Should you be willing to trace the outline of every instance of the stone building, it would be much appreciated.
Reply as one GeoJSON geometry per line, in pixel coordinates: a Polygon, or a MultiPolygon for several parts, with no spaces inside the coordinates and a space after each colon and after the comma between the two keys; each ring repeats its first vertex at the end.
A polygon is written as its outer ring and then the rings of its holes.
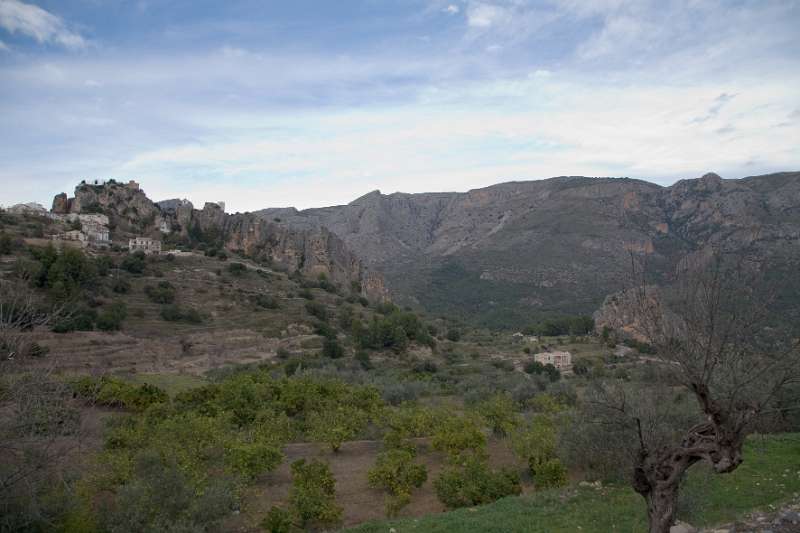
{"type": "Polygon", "coordinates": [[[108,244],[110,243],[110,233],[108,227],[102,224],[95,222],[82,222],[82,229],[91,243],[99,245],[108,244]]]}
{"type": "Polygon", "coordinates": [[[66,241],[73,242],[77,243],[84,247],[88,245],[88,240],[87,236],[83,231],[79,230],[71,230],[60,234],[56,234],[51,236],[52,240],[58,242],[66,241]]]}
{"type": "Polygon", "coordinates": [[[132,253],[137,251],[141,251],[148,255],[153,254],[157,255],[161,253],[161,241],[146,237],[137,237],[129,240],[129,252],[132,253]]]}
{"type": "Polygon", "coordinates": [[[542,352],[534,355],[534,360],[544,365],[550,364],[560,371],[571,367],[571,353],[564,351],[555,351],[553,352],[542,352]]]}

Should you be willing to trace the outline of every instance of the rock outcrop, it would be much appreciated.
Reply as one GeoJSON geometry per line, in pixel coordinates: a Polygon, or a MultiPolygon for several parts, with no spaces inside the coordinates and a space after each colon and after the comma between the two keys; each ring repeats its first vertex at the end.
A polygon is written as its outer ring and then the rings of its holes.
{"type": "Polygon", "coordinates": [[[103,213],[109,216],[113,241],[126,243],[129,237],[140,235],[160,237],[164,228],[175,234],[175,241],[199,241],[240,253],[257,260],[268,262],[292,272],[297,271],[315,278],[321,274],[348,289],[358,287],[361,294],[373,299],[383,300],[389,296],[380,273],[365,266],[361,259],[348,248],[344,241],[326,228],[316,227],[305,229],[280,225],[250,213],[226,214],[217,203],[206,203],[201,210],[194,209],[189,201],[170,200],[156,205],[134,181],[126,185],[110,181],[100,184],[81,184],[76,187],[74,197],[69,199],[65,193],[58,194],[53,201],[53,212],[86,213],[103,213]]]}

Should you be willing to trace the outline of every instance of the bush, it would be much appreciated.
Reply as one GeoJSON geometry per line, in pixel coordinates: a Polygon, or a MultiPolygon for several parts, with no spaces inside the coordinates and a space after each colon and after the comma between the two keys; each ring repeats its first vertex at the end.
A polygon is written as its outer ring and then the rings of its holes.
{"type": "Polygon", "coordinates": [[[526,362],[524,366],[524,371],[529,374],[534,374],[538,375],[543,373],[545,369],[543,364],[539,362],[534,360],[529,360],[531,361],[526,362]]]}
{"type": "Polygon", "coordinates": [[[242,263],[235,262],[228,265],[228,269],[229,273],[235,276],[240,276],[244,275],[247,271],[246,265],[242,263]]]}
{"type": "Polygon", "coordinates": [[[558,458],[553,458],[535,466],[535,470],[533,466],[532,468],[534,481],[537,487],[541,489],[554,488],[565,486],[567,482],[567,469],[558,458]]]}
{"type": "Polygon", "coordinates": [[[434,485],[438,499],[450,509],[490,503],[506,496],[517,495],[521,493],[520,476],[515,472],[505,469],[494,471],[490,469],[486,459],[474,457],[469,459],[460,467],[450,467],[442,471],[441,475],[435,480],[434,485]]]}
{"type": "Polygon", "coordinates": [[[152,302],[162,304],[170,304],[174,302],[176,294],[175,288],[169,281],[160,281],[157,286],[148,285],[144,288],[145,293],[152,302]]]}
{"type": "Polygon", "coordinates": [[[170,398],[162,389],[146,383],[138,386],[121,380],[117,378],[109,377],[94,378],[86,376],[75,380],[70,384],[76,394],[93,403],[100,405],[112,407],[124,407],[136,411],[143,411],[152,405],[167,402],[170,398]]]}
{"type": "Polygon", "coordinates": [[[472,418],[464,416],[460,417],[454,416],[440,420],[433,435],[432,445],[436,450],[446,453],[450,461],[454,463],[459,463],[466,457],[473,455],[481,456],[485,454],[486,438],[478,423],[472,418]]]}
{"type": "Polygon", "coordinates": [[[323,356],[333,359],[337,359],[344,356],[344,350],[337,340],[334,338],[326,337],[323,343],[323,347],[322,352],[323,356]]]}
{"type": "Polygon", "coordinates": [[[127,306],[122,302],[114,302],[98,315],[96,323],[97,328],[102,331],[116,331],[120,329],[123,322],[127,316],[127,306]]]}
{"type": "Polygon", "coordinates": [[[298,526],[305,529],[333,528],[340,523],[343,510],[335,502],[335,480],[328,465],[315,459],[308,462],[302,459],[292,463],[291,468],[293,479],[293,485],[289,495],[289,503],[292,513],[296,517],[298,526]]]}
{"type": "Polygon", "coordinates": [[[298,293],[299,297],[309,300],[314,300],[314,297],[312,292],[307,288],[303,288],[298,293]]]}
{"type": "Polygon", "coordinates": [[[453,328],[452,328],[447,331],[446,339],[451,341],[454,342],[458,342],[461,338],[461,334],[460,330],[453,328]]]}
{"type": "Polygon", "coordinates": [[[313,301],[308,301],[305,306],[308,313],[322,321],[328,321],[328,316],[327,309],[325,305],[319,302],[313,301]]]}
{"type": "Polygon", "coordinates": [[[111,287],[112,291],[118,294],[125,294],[130,293],[131,285],[127,278],[121,277],[117,276],[119,277],[115,277],[111,283],[111,287]]]}
{"type": "Polygon", "coordinates": [[[243,475],[247,479],[254,479],[259,475],[274,470],[283,460],[283,454],[279,446],[275,442],[255,441],[234,441],[225,448],[225,464],[233,471],[243,475]]]}
{"type": "Polygon", "coordinates": [[[140,274],[144,272],[146,264],[145,261],[146,255],[141,251],[137,251],[126,256],[121,263],[120,267],[125,270],[133,274],[140,274]]]}
{"type": "Polygon", "coordinates": [[[203,317],[196,309],[192,308],[183,309],[176,305],[166,305],[161,308],[160,315],[164,320],[174,322],[181,321],[193,324],[199,324],[203,322],[203,317]]]}
{"type": "Polygon", "coordinates": [[[292,513],[290,511],[280,507],[273,506],[262,521],[260,525],[266,531],[270,533],[292,533],[298,530],[293,521],[292,513]]]}
{"type": "Polygon", "coordinates": [[[511,396],[507,393],[501,393],[493,396],[479,405],[478,410],[481,415],[487,420],[492,431],[495,435],[504,436],[510,433],[519,423],[519,418],[516,412],[516,406],[511,396]]]}
{"type": "Polygon", "coordinates": [[[388,516],[394,516],[401,509],[410,502],[412,489],[421,487],[427,479],[427,468],[423,465],[414,463],[415,453],[412,449],[400,448],[385,451],[379,454],[374,467],[369,471],[368,476],[369,483],[373,488],[385,490],[388,494],[386,505],[388,516]]]}
{"type": "Polygon", "coordinates": [[[573,363],[573,371],[575,375],[580,376],[584,376],[588,375],[591,366],[588,360],[584,359],[576,359],[573,363]]]}
{"type": "Polygon", "coordinates": [[[359,349],[355,354],[355,359],[359,364],[363,370],[369,370],[373,368],[369,353],[367,351],[359,349]]]}
{"type": "Polygon", "coordinates": [[[276,298],[269,295],[259,294],[251,298],[253,302],[256,306],[266,309],[275,309],[279,308],[279,303],[276,298]]]}
{"type": "Polygon", "coordinates": [[[327,443],[333,452],[338,452],[343,443],[356,437],[366,426],[369,421],[370,414],[356,406],[341,404],[326,405],[319,410],[311,413],[308,422],[310,435],[314,440],[327,443]]]}

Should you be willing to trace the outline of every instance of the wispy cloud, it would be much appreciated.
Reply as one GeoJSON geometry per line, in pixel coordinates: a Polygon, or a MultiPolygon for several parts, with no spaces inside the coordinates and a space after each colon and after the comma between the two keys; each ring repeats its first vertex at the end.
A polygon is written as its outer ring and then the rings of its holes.
{"type": "Polygon", "coordinates": [[[59,17],[35,5],[22,2],[18,0],[0,0],[0,27],[12,34],[19,33],[34,39],[40,43],[53,43],[71,49],[84,49],[87,44],[84,38],[79,34],[68,29],[63,20],[59,17]]]}
{"type": "Polygon", "coordinates": [[[723,93],[716,96],[704,114],[693,118],[691,122],[697,124],[701,124],[717,117],[724,106],[734,99],[737,96],[734,94],[723,93]]]}
{"type": "Polygon", "coordinates": [[[797,88],[800,84],[800,59],[790,52],[800,47],[800,5],[780,0],[728,3],[715,0],[422,0],[418,2],[346,2],[309,19],[291,3],[223,2],[205,10],[176,7],[159,16],[126,3],[128,22],[111,30],[100,20],[105,2],[86,9],[84,0],[62,0],[60,29],[84,28],[109,46],[87,47],[84,54],[64,54],[50,46],[25,46],[23,39],[59,44],[54,36],[42,41],[19,29],[6,41],[15,53],[0,54],[0,181],[11,201],[48,201],[51,193],[70,188],[82,177],[138,178],[153,197],[188,196],[194,201],[226,199],[232,209],[255,209],[270,205],[310,206],[346,202],[370,189],[416,191],[478,187],[510,179],[532,179],[564,174],[621,175],[649,178],[663,183],[713,170],[732,177],[800,166],[797,88]]]}

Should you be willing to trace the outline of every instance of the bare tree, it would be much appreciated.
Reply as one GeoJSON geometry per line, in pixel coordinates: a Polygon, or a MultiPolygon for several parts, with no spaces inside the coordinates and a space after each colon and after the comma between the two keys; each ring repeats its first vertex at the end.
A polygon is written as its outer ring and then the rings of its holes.
{"type": "Polygon", "coordinates": [[[62,316],[64,307],[53,307],[43,300],[22,280],[0,280],[0,530],[25,530],[36,524],[47,527],[50,518],[42,493],[56,489],[59,478],[59,467],[80,442],[78,438],[80,422],[79,410],[67,383],[53,375],[53,366],[41,363],[31,364],[31,359],[39,354],[35,340],[36,330],[45,327],[62,316]]]}
{"type": "Polygon", "coordinates": [[[644,409],[645,403],[619,387],[608,389],[594,398],[596,421],[627,433],[634,448],[632,486],[646,500],[650,533],[667,533],[673,524],[680,485],[688,468],[704,460],[718,473],[729,473],[741,465],[743,443],[759,417],[772,410],[781,392],[800,378],[800,349],[770,308],[761,278],[765,265],[750,258],[715,251],[693,257],[680,264],[670,287],[656,288],[646,282],[646,267],[634,266],[633,278],[636,282],[632,290],[636,332],[652,345],[673,386],[661,391],[663,398],[679,389],[687,391],[697,404],[694,417],[667,419],[659,409],[644,409]]]}

